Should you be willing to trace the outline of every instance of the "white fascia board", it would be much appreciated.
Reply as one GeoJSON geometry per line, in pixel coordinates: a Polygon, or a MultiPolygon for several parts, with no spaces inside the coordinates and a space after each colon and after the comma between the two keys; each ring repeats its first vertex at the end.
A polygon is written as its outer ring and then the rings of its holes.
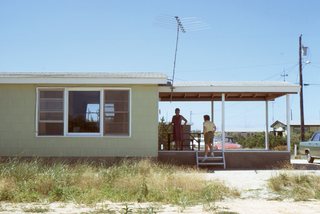
{"type": "Polygon", "coordinates": [[[92,85],[99,84],[118,84],[122,85],[124,84],[128,85],[129,84],[151,84],[155,85],[160,84],[166,84],[168,79],[164,78],[92,78],[62,77],[54,78],[56,77],[50,78],[51,77],[44,78],[34,77],[36,78],[24,77],[3,77],[1,78],[0,79],[0,84],[94,84],[92,85]]]}
{"type": "MultiPolygon", "coordinates": [[[[188,92],[216,92],[220,93],[237,92],[275,92],[294,93],[298,93],[300,89],[299,85],[276,86],[275,86],[271,86],[189,86],[179,86],[173,87],[173,91],[176,92],[183,92],[181,93],[188,92]]],[[[159,92],[171,92],[171,87],[169,86],[163,86],[159,87],[159,92]]]]}

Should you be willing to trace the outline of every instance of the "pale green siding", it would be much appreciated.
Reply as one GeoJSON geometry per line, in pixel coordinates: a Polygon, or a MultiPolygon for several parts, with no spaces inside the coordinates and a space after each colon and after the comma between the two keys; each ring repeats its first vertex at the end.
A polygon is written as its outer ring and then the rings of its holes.
{"type": "MultiPolygon", "coordinates": [[[[37,85],[0,85],[0,116],[1,120],[0,127],[0,156],[40,156],[64,157],[68,156],[73,157],[103,157],[120,156],[153,157],[157,156],[158,127],[157,123],[158,113],[158,87],[155,85],[151,86],[145,85],[138,86],[134,85],[124,86],[119,87],[131,88],[131,137],[36,137],[36,91],[37,85]]],[[[114,87],[108,85],[99,87],[114,87]]],[[[40,86],[45,88],[45,85],[40,86]]],[[[87,85],[84,87],[91,87],[87,85]]]]}

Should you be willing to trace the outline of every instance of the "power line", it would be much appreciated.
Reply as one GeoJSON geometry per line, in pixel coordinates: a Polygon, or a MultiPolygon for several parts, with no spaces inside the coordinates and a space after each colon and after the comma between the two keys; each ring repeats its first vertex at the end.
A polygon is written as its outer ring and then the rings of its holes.
{"type": "Polygon", "coordinates": [[[320,86],[320,83],[304,83],[304,86],[320,86]]]}
{"type": "MultiPolygon", "coordinates": [[[[275,73],[272,75],[268,77],[263,79],[262,81],[267,81],[265,80],[273,79],[275,77],[279,77],[279,75],[282,76],[283,72],[279,72],[275,73]]],[[[294,70],[298,65],[298,63],[295,64],[287,69],[285,69],[286,71],[287,76],[289,73],[290,73],[294,71],[294,70]]]]}
{"type": "MultiPolygon", "coordinates": [[[[236,70],[252,68],[265,67],[279,66],[280,64],[281,66],[288,65],[292,65],[292,63],[281,63],[277,64],[271,64],[253,65],[238,66],[228,67],[222,67],[204,68],[197,68],[197,70],[182,70],[185,72],[205,71],[222,70],[236,70]]],[[[286,69],[287,71],[291,68],[290,67],[286,69]]],[[[293,65],[293,66],[297,66],[297,63],[293,65]]],[[[280,72],[276,73],[279,74],[279,73],[280,72]]]]}

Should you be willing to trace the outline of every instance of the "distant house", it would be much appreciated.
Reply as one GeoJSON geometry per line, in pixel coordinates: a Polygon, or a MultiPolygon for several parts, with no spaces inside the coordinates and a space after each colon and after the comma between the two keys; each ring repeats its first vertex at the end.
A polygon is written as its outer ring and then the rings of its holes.
{"type": "MultiPolygon", "coordinates": [[[[320,129],[320,121],[313,121],[311,122],[305,122],[305,132],[310,132],[319,131],[320,129]]],[[[291,131],[294,133],[300,133],[301,128],[300,127],[300,122],[293,121],[291,124],[291,131]]]]}
{"type": "Polygon", "coordinates": [[[282,122],[278,120],[276,121],[271,125],[272,131],[273,132],[275,136],[285,136],[287,135],[286,128],[287,127],[286,124],[282,123],[282,122]]]}
{"type": "MultiPolygon", "coordinates": [[[[272,130],[273,128],[273,133],[277,136],[286,136],[287,134],[287,128],[286,124],[282,123],[281,121],[277,120],[271,126],[272,130]]],[[[312,132],[320,130],[320,122],[315,121],[313,122],[309,122],[305,123],[305,132],[312,132]]],[[[290,129],[292,134],[293,133],[300,133],[301,128],[300,127],[300,122],[291,122],[290,129]]]]}

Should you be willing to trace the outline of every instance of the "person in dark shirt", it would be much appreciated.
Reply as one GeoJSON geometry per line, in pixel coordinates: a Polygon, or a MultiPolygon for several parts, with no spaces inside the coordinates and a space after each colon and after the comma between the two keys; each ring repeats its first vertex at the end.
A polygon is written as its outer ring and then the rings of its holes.
{"type": "Polygon", "coordinates": [[[175,142],[176,146],[176,150],[182,150],[183,148],[183,126],[187,124],[187,120],[181,115],[180,114],[180,109],[178,108],[175,109],[175,114],[172,118],[173,132],[173,139],[175,142]],[[183,121],[184,123],[181,122],[183,121]]]}

